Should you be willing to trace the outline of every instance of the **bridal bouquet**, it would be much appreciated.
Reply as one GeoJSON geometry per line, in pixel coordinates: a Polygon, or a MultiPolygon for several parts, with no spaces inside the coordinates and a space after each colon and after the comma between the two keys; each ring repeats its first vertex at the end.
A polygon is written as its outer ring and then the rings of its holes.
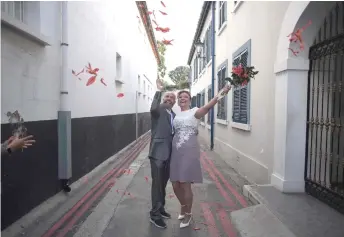
{"type": "Polygon", "coordinates": [[[255,75],[259,74],[258,73],[258,71],[255,71],[253,66],[251,67],[245,67],[241,65],[243,64],[239,64],[238,66],[232,68],[232,73],[231,71],[232,76],[231,78],[229,77],[225,78],[225,80],[235,87],[240,86],[244,86],[248,84],[251,79],[255,79],[255,75]]]}
{"type": "MultiPolygon", "coordinates": [[[[232,86],[236,87],[240,86],[244,86],[248,84],[250,80],[255,78],[255,74],[256,76],[258,73],[258,71],[255,71],[253,66],[251,67],[245,67],[241,65],[243,64],[239,64],[239,65],[232,68],[231,77],[228,77],[224,79],[225,81],[229,82],[232,86]]],[[[218,100],[222,99],[223,97],[227,95],[227,94],[223,88],[218,94],[218,100]]]]}

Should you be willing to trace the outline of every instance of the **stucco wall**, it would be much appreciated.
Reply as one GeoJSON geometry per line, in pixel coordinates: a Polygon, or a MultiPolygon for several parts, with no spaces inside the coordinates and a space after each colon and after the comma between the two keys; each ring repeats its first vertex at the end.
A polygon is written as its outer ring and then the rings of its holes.
{"type": "MultiPolygon", "coordinates": [[[[277,42],[281,25],[289,2],[242,2],[238,8],[233,13],[234,7],[231,2],[228,2],[227,17],[227,26],[220,35],[216,34],[216,68],[228,58],[228,71],[231,71],[232,60],[232,56],[234,52],[249,40],[251,40],[251,65],[256,67],[259,73],[255,80],[251,83],[250,106],[250,125],[251,129],[248,131],[232,127],[232,91],[227,95],[227,123],[219,123],[216,119],[217,110],[215,105],[215,133],[214,150],[220,154],[223,159],[252,182],[257,183],[269,183],[270,176],[272,172],[273,162],[274,126],[274,89],[275,85],[274,78],[274,62],[275,62],[277,42]]],[[[209,67],[209,73],[206,81],[199,80],[196,85],[191,88],[193,94],[211,83],[211,67],[209,67]]],[[[210,141],[209,136],[209,129],[200,127],[200,134],[210,141]]],[[[217,80],[215,86],[217,92],[217,80]]],[[[216,26],[219,23],[217,18],[216,26]]]]}

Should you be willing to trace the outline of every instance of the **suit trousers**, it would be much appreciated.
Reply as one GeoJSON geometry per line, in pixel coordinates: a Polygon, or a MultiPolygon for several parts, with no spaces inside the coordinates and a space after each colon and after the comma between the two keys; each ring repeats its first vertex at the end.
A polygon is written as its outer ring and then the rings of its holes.
{"type": "Polygon", "coordinates": [[[170,167],[170,160],[160,160],[150,157],[151,172],[152,182],[151,192],[152,208],[150,212],[150,216],[152,220],[157,220],[162,218],[161,213],[161,211],[164,211],[165,204],[166,190],[167,183],[169,179],[170,167]]]}

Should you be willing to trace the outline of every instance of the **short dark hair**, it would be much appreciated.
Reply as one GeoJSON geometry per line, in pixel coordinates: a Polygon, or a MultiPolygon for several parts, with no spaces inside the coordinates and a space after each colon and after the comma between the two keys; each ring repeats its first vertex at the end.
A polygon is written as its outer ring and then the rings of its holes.
{"type": "Polygon", "coordinates": [[[178,97],[182,94],[184,93],[188,95],[190,100],[191,100],[191,95],[189,91],[183,90],[181,91],[179,91],[177,95],[178,97]]]}

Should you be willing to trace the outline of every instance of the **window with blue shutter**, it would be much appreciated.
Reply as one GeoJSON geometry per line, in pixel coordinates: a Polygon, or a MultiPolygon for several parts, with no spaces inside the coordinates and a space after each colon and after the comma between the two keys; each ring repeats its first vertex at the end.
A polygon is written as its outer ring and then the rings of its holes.
{"type": "Polygon", "coordinates": [[[201,95],[199,92],[197,95],[197,101],[196,105],[199,109],[201,106],[201,95]]]}
{"type": "Polygon", "coordinates": [[[196,107],[197,103],[196,105],[196,96],[194,96],[192,97],[191,106],[192,108],[196,107]]]}
{"type": "MultiPolygon", "coordinates": [[[[246,84],[248,85],[242,86],[238,86],[237,88],[233,88],[233,98],[232,117],[232,121],[238,123],[247,124],[249,123],[250,111],[250,105],[249,101],[250,91],[250,83],[246,84]]],[[[244,66],[250,66],[251,40],[247,42],[241,47],[233,54],[233,66],[237,66],[241,63],[244,66]]]]}
{"type": "MultiPolygon", "coordinates": [[[[226,120],[227,120],[227,96],[224,97],[224,98],[217,102],[217,119],[226,120]]],[[[218,72],[217,76],[218,80],[217,79],[218,83],[217,84],[218,92],[225,86],[227,82],[223,79],[225,79],[227,75],[227,66],[222,66],[218,72]]]]}
{"type": "MultiPolygon", "coordinates": [[[[201,103],[200,101],[201,105],[200,107],[201,107],[205,105],[205,91],[204,89],[201,93],[201,99],[200,97],[201,103]]],[[[205,121],[205,116],[204,116],[199,120],[203,122],[205,121]]]]}
{"type": "MultiPolygon", "coordinates": [[[[212,97],[211,92],[211,86],[209,86],[208,89],[207,93],[208,103],[209,103],[212,98],[211,95],[212,97]]],[[[211,109],[207,114],[207,124],[211,125],[210,124],[211,121],[210,120],[211,116],[210,118],[211,114],[211,109]]]]}

